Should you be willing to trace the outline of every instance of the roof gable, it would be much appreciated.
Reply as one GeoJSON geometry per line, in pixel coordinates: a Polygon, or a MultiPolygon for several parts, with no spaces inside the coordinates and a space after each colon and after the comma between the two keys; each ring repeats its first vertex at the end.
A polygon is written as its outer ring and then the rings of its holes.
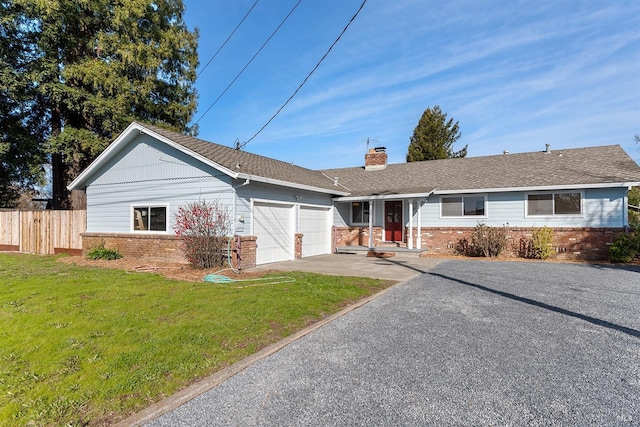
{"type": "Polygon", "coordinates": [[[308,169],[285,162],[235,149],[174,132],[151,125],[145,125],[134,122],[86,169],[69,185],[69,189],[78,189],[83,187],[94,173],[141,133],[145,133],[197,159],[234,178],[245,179],[338,195],[345,195],[349,193],[345,189],[334,185],[333,181],[320,172],[308,169]]]}

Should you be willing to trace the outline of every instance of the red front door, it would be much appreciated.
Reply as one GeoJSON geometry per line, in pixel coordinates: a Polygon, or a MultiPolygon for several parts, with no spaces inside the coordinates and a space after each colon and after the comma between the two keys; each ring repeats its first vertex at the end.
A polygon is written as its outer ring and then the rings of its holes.
{"type": "Polygon", "coordinates": [[[402,201],[385,201],[385,241],[396,242],[402,242],[402,201]]]}

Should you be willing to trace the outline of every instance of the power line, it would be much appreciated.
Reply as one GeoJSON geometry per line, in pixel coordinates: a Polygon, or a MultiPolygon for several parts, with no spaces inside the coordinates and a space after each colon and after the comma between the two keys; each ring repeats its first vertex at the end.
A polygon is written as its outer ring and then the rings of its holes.
{"type": "Polygon", "coordinates": [[[214,54],[211,58],[199,72],[198,71],[197,77],[201,76],[200,75],[215,58],[218,54],[231,38],[242,24],[251,12],[255,7],[260,0],[256,0],[248,11],[239,23],[223,43],[214,54]]]}
{"type": "Polygon", "coordinates": [[[328,55],[347,30],[363,8],[367,1],[368,0],[363,0],[363,2],[339,35],[315,66],[294,92],[276,112],[253,136],[243,143],[237,145],[237,149],[243,148],[265,129],[286,106],[299,91],[328,55]]]}
{"type": "Polygon", "coordinates": [[[200,117],[194,124],[195,125],[211,110],[228,90],[236,81],[253,61],[268,43],[271,39],[279,30],[286,21],[295,10],[301,2],[303,0],[298,0],[298,1],[267,39],[249,61],[215,100],[200,117]]]}

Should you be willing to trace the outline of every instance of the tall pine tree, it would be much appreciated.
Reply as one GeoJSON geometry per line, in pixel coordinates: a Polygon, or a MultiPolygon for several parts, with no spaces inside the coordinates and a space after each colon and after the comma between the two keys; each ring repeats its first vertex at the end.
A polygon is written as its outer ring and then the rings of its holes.
{"type": "Polygon", "coordinates": [[[21,109],[32,123],[37,121],[39,133],[32,132],[35,140],[43,140],[45,150],[50,154],[53,171],[53,195],[55,208],[70,208],[70,202],[66,186],[133,120],[147,122],[182,132],[189,132],[188,124],[196,107],[197,30],[190,33],[183,20],[184,6],[182,0],[123,0],[116,2],[108,0],[3,0],[4,7],[23,24],[16,26],[15,38],[24,48],[19,66],[23,68],[22,78],[33,90],[33,97],[21,109]]]}
{"type": "Polygon", "coordinates": [[[42,146],[43,140],[40,136],[43,130],[39,126],[40,120],[30,113],[34,106],[35,88],[23,78],[28,63],[24,49],[29,43],[21,30],[26,23],[22,20],[17,8],[6,2],[0,2],[0,173],[0,207],[14,207],[23,189],[44,184],[44,173],[43,164],[46,160],[42,146]]]}
{"type": "Polygon", "coordinates": [[[456,152],[453,151],[453,144],[460,138],[461,134],[458,121],[454,122],[451,118],[447,121],[447,114],[442,112],[439,106],[435,106],[432,108],[427,108],[420,119],[411,137],[406,158],[407,162],[465,157],[467,153],[467,146],[456,152]]]}

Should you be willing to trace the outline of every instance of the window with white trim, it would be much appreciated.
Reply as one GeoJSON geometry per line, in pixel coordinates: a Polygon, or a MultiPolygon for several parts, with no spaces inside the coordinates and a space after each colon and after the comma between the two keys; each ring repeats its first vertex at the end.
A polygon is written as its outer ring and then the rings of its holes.
{"type": "Polygon", "coordinates": [[[527,216],[542,216],[565,215],[582,215],[582,192],[558,192],[556,193],[536,193],[527,195],[527,216]]]}
{"type": "Polygon", "coordinates": [[[368,224],[369,222],[370,209],[370,205],[368,201],[356,201],[351,203],[351,220],[352,224],[368,224]]]}
{"type": "Polygon", "coordinates": [[[485,216],[486,210],[486,196],[482,195],[478,196],[474,195],[475,196],[445,196],[441,197],[441,217],[454,217],[477,216],[485,216]]]}
{"type": "Polygon", "coordinates": [[[167,206],[133,206],[133,225],[132,229],[135,231],[167,231],[167,206]]]}

